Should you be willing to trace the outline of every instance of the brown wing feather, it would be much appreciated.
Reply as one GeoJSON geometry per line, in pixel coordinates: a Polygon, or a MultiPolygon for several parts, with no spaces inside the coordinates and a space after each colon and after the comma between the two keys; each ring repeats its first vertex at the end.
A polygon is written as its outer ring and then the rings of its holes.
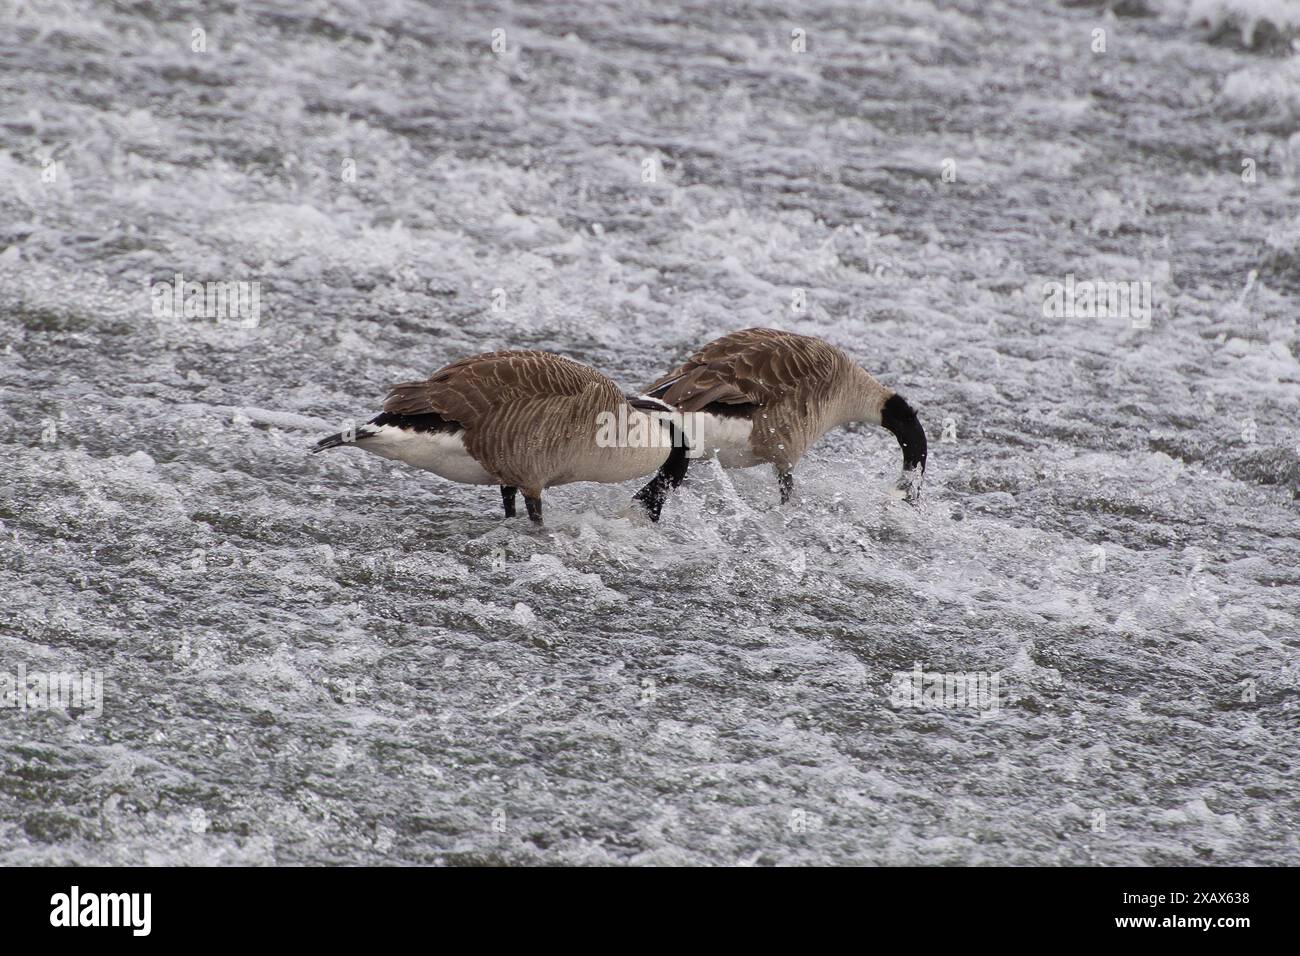
{"type": "Polygon", "coordinates": [[[384,411],[402,414],[437,413],[468,428],[474,427],[503,407],[514,403],[581,395],[587,388],[604,386],[617,395],[617,389],[610,380],[593,369],[551,353],[527,350],[505,350],[468,357],[449,364],[423,381],[401,383],[393,387],[384,405],[384,411]]]}
{"type": "Polygon", "coordinates": [[[755,328],[731,333],[707,344],[677,369],[664,376],[645,391],[685,411],[699,411],[711,403],[771,405],[796,396],[824,391],[840,365],[849,361],[839,350],[818,339],[773,329],[755,328]]]}
{"type": "Polygon", "coordinates": [[[680,367],[653,384],[646,393],[688,412],[702,411],[714,403],[757,406],[751,414],[755,425],[750,437],[751,450],[761,459],[769,461],[788,472],[835,417],[834,397],[835,383],[857,366],[845,353],[818,339],[773,329],[755,328],[731,333],[707,344],[680,367]]]}
{"type": "Polygon", "coordinates": [[[462,359],[441,369],[425,381],[396,384],[384,404],[384,411],[407,415],[434,412],[463,426],[466,450],[503,484],[536,489],[572,454],[573,443],[589,441],[597,413],[616,410],[625,399],[613,381],[593,369],[554,354],[538,351],[499,351],[462,359]]]}

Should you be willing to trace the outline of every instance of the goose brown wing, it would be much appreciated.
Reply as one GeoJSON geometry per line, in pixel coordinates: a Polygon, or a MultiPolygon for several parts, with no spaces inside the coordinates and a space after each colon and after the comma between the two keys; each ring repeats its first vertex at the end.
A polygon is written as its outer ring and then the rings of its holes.
{"type": "Polygon", "coordinates": [[[772,329],[755,328],[731,333],[707,344],[681,366],[655,382],[645,393],[688,412],[701,410],[713,403],[732,405],[770,405],[801,392],[816,391],[825,386],[843,359],[842,352],[817,339],[772,329]]]}
{"type": "Polygon", "coordinates": [[[432,412],[461,423],[466,428],[478,427],[510,405],[580,396],[592,389],[619,398],[618,390],[610,380],[595,370],[552,353],[537,351],[498,351],[461,359],[442,368],[426,380],[396,384],[384,403],[384,411],[399,414],[422,414],[432,412]]]}
{"type": "Polygon", "coordinates": [[[612,381],[593,369],[551,353],[536,351],[497,351],[463,359],[450,364],[423,381],[401,383],[393,387],[384,405],[385,412],[407,415],[435,413],[464,427],[465,448],[491,473],[507,481],[527,481],[522,471],[530,461],[540,464],[559,452],[561,444],[590,440],[595,431],[595,416],[602,411],[615,411],[625,399],[612,381]]]}

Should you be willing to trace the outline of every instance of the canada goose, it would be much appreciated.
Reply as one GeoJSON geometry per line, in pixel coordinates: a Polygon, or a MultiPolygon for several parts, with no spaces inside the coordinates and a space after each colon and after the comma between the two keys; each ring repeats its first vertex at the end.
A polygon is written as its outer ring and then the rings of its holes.
{"type": "Polygon", "coordinates": [[[884,427],[895,435],[903,451],[903,482],[909,502],[918,499],[927,456],[926,436],[914,410],[903,397],[880,383],[842,351],[817,338],[772,329],[754,328],[730,333],[705,345],[682,365],[645,389],[645,396],[661,400],[685,413],[701,413],[704,419],[695,421],[698,452],[715,453],[724,468],[741,468],[769,462],[775,466],[783,505],[793,495],[793,468],[813,443],[829,429],[853,422],[866,422],[884,427]]]}
{"type": "Polygon", "coordinates": [[[542,489],[575,481],[621,482],[657,471],[656,477],[636,497],[656,522],[668,489],[679,485],[686,472],[688,450],[671,408],[656,400],[625,398],[613,381],[593,369],[557,355],[539,351],[497,351],[454,361],[424,381],[400,383],[392,388],[379,415],[354,431],[327,436],[312,447],[312,453],[350,444],[381,457],[399,460],[457,483],[500,485],[506,518],[515,516],[516,491],[522,490],[530,520],[542,524],[542,489]],[[603,427],[612,421],[620,423],[620,431],[603,427]]]}

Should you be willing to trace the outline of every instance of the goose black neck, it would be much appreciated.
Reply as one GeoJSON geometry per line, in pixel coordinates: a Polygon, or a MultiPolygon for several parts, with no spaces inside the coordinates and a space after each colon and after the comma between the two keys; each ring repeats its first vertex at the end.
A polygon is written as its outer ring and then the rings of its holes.
{"type": "MultiPolygon", "coordinates": [[[[668,428],[671,444],[670,454],[653,479],[633,497],[645,507],[652,521],[658,521],[669,490],[678,487],[685,478],[689,463],[689,453],[690,449],[682,432],[671,419],[665,418],[661,422],[668,428]]],[[[650,406],[633,401],[633,406],[640,408],[653,408],[659,405],[650,406]]]]}

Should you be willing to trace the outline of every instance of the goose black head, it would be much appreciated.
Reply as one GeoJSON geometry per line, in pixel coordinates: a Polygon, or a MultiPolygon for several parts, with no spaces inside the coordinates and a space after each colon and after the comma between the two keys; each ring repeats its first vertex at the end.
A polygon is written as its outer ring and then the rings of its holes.
{"type": "Polygon", "coordinates": [[[926,466],[928,448],[925,433],[915,411],[901,395],[894,394],[884,402],[881,411],[881,425],[895,436],[903,452],[903,479],[900,485],[907,493],[907,500],[914,502],[918,499],[926,466]]]}

